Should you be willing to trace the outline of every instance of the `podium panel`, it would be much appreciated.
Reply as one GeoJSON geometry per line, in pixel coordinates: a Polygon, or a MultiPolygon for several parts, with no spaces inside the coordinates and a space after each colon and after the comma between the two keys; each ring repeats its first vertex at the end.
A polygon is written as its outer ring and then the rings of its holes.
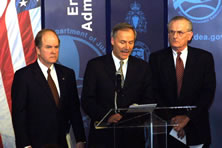
{"type": "Polygon", "coordinates": [[[118,148],[118,145],[115,144],[116,139],[118,136],[118,132],[115,132],[115,130],[122,129],[126,129],[132,130],[130,129],[139,130],[143,130],[144,132],[144,137],[146,142],[145,144],[145,148],[167,148],[167,126],[169,126],[166,121],[165,121],[155,114],[154,115],[153,109],[154,111],[155,106],[143,107],[139,106],[141,107],[121,108],[116,110],[114,109],[110,109],[108,113],[104,116],[102,120],[95,122],[95,127],[97,130],[108,129],[110,128],[114,130],[114,135],[113,139],[114,143],[114,148],[118,148]],[[109,117],[115,113],[119,113],[124,117],[117,123],[113,123],[111,124],[107,122],[109,117]],[[160,146],[157,141],[161,141],[162,145],[160,146]]]}

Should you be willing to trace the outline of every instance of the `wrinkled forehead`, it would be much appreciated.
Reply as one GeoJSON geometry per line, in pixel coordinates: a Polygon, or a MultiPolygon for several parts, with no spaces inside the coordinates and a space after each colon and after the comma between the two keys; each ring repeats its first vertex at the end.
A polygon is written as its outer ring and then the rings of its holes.
{"type": "Polygon", "coordinates": [[[191,27],[188,21],[187,21],[183,19],[181,20],[175,20],[169,23],[168,30],[181,31],[182,30],[186,31],[191,29],[191,27]]]}

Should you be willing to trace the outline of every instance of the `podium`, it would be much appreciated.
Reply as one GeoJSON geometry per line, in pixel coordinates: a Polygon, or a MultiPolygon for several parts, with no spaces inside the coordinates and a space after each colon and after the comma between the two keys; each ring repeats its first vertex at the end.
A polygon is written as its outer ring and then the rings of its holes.
{"type": "MultiPolygon", "coordinates": [[[[154,113],[155,107],[156,109],[156,104],[144,104],[146,105],[141,105],[131,106],[128,108],[120,108],[116,110],[114,109],[110,109],[107,113],[100,121],[96,122],[95,123],[95,128],[98,130],[110,128],[115,129],[123,128],[127,129],[132,128],[143,128],[144,130],[144,134],[146,142],[146,148],[157,148],[158,143],[157,140],[157,135],[163,135],[161,136],[161,140],[164,144],[164,148],[167,148],[167,127],[171,125],[154,113]],[[107,122],[109,117],[115,113],[119,113],[124,117],[117,123],[113,123],[111,124],[107,122]]],[[[117,147],[115,143],[116,136],[114,133],[114,148],[116,148],[117,147]]],[[[161,148],[163,147],[162,145],[161,148]]]]}

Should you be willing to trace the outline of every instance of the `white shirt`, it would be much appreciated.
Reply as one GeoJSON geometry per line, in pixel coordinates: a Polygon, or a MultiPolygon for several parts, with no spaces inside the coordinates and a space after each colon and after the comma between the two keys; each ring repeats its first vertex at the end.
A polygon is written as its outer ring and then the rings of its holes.
{"type": "MultiPolygon", "coordinates": [[[[59,86],[58,79],[54,65],[53,63],[50,68],[51,72],[50,73],[53,80],[56,86],[59,96],[60,96],[60,90],[59,86]]],[[[39,59],[37,59],[38,65],[39,63],[40,68],[44,75],[47,81],[48,76],[47,69],[48,71],[48,67],[47,67],[43,64],[42,63],[39,59]]]]}
{"type": "MultiPolygon", "coordinates": [[[[113,58],[116,70],[117,72],[120,67],[120,62],[121,60],[116,57],[113,52],[112,50],[112,58],[113,58]]],[[[122,67],[123,74],[124,76],[124,80],[126,78],[126,74],[128,65],[128,58],[122,61],[124,62],[124,63],[122,67]]]]}
{"type": "MultiPolygon", "coordinates": [[[[181,53],[180,57],[183,62],[184,66],[184,70],[185,68],[185,67],[187,59],[188,52],[188,48],[186,47],[185,49],[181,51],[181,53]]],[[[175,67],[176,67],[176,63],[177,53],[176,51],[172,49],[173,56],[174,60],[175,67]]]]}

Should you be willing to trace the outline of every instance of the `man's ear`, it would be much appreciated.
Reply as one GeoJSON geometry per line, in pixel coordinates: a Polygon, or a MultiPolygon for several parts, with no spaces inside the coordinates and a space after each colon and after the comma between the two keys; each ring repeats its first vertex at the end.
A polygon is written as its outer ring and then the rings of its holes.
{"type": "Polygon", "coordinates": [[[115,38],[111,37],[111,44],[114,45],[114,39],[115,38]]]}

